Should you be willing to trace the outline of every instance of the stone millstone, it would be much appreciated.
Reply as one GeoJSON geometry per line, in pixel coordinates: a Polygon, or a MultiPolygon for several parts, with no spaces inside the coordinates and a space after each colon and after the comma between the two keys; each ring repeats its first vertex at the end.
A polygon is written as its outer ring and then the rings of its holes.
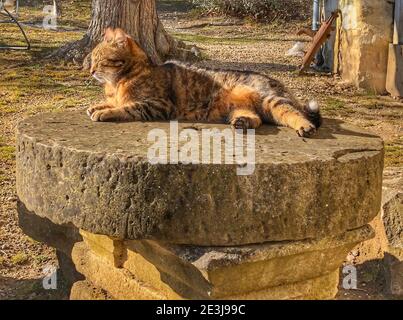
{"type": "MultiPolygon", "coordinates": [[[[17,190],[19,198],[29,210],[58,224],[70,223],[89,232],[107,235],[121,239],[151,239],[180,244],[209,245],[235,245],[286,240],[297,240],[335,235],[363,226],[375,217],[380,207],[383,161],[383,143],[381,139],[363,130],[337,120],[326,120],[314,139],[300,139],[292,129],[264,126],[256,131],[256,148],[255,171],[251,175],[237,176],[237,164],[187,164],[151,165],[146,156],[152,143],[147,138],[149,131],[157,128],[169,133],[169,123],[92,123],[82,110],[36,115],[20,123],[18,127],[17,178],[17,190]]],[[[226,129],[228,125],[181,123],[178,129],[193,128],[198,130],[210,128],[226,129]]]]}

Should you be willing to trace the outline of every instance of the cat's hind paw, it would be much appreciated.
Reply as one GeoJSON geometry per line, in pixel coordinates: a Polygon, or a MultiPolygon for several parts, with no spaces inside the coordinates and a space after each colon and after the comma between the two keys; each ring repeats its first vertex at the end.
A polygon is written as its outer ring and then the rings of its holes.
{"type": "Polygon", "coordinates": [[[231,121],[231,124],[234,129],[238,129],[243,130],[244,133],[246,133],[248,129],[255,129],[259,127],[261,123],[260,119],[258,118],[253,118],[240,116],[235,118],[231,121]]]}
{"type": "Polygon", "coordinates": [[[238,117],[240,118],[236,118],[232,121],[232,125],[234,129],[241,129],[245,133],[248,131],[246,130],[251,128],[250,119],[245,117],[238,117]]]}
{"type": "Polygon", "coordinates": [[[303,137],[307,138],[313,135],[316,131],[316,127],[312,124],[310,124],[300,127],[300,129],[296,130],[297,133],[299,137],[303,137]]]}

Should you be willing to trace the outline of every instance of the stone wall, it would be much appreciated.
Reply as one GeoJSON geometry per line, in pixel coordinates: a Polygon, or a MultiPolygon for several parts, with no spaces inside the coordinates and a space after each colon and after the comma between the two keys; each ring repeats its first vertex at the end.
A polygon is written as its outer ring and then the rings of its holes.
{"type": "Polygon", "coordinates": [[[339,7],[342,12],[342,16],[338,22],[338,32],[335,50],[335,70],[339,72],[344,80],[351,83],[360,88],[363,88],[375,93],[384,93],[386,90],[386,80],[388,60],[389,45],[392,41],[393,31],[393,2],[382,0],[340,0],[339,7]]]}

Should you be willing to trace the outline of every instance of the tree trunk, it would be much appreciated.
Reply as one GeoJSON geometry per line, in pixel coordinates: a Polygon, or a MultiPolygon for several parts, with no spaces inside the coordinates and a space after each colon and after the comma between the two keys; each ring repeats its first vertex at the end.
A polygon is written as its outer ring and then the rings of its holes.
{"type": "MultiPolygon", "coordinates": [[[[155,0],[92,0],[92,15],[90,24],[86,34],[81,40],[65,45],[56,52],[55,55],[64,59],[77,62],[83,61],[90,51],[102,40],[104,31],[107,27],[120,27],[135,39],[142,46],[154,63],[160,63],[168,58],[175,57],[186,59],[193,55],[182,42],[177,41],[166,32],[158,17],[157,13],[155,0]]],[[[84,61],[84,67],[89,63],[84,61]]]]}

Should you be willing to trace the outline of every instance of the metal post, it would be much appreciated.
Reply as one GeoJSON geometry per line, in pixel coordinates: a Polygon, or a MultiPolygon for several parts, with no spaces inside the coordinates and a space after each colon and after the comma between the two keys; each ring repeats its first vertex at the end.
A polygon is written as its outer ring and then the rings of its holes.
{"type": "MultiPolygon", "coordinates": [[[[324,45],[322,49],[322,53],[324,58],[324,63],[323,68],[326,70],[333,71],[334,67],[334,49],[336,37],[336,33],[332,30],[328,39],[324,45]]],[[[325,0],[324,3],[324,18],[327,19],[338,9],[338,0],[325,0]]]]}
{"type": "Polygon", "coordinates": [[[313,0],[313,15],[312,30],[314,31],[318,31],[320,23],[320,0],[313,0]]]}
{"type": "Polygon", "coordinates": [[[403,0],[395,0],[395,5],[394,12],[395,10],[394,17],[394,27],[393,44],[397,45],[398,44],[402,44],[403,42],[403,0]]]}

